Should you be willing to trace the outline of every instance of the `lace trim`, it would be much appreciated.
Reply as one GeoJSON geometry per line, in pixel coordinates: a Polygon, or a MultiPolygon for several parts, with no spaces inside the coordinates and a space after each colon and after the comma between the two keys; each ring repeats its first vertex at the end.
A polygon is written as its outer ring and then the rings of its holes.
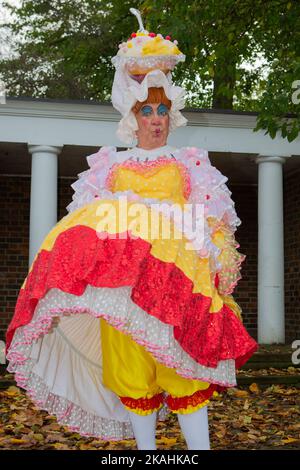
{"type": "MultiPolygon", "coordinates": [[[[215,274],[223,268],[219,260],[220,250],[211,240],[211,231],[206,220],[211,217],[224,222],[233,234],[242,221],[237,217],[234,207],[234,203],[230,197],[231,193],[225,183],[229,180],[210,164],[207,150],[194,147],[185,147],[180,149],[175,149],[172,153],[177,165],[181,167],[181,172],[183,180],[184,194],[188,203],[192,205],[199,204],[204,204],[204,241],[202,245],[202,235],[193,239],[194,249],[201,258],[209,258],[211,272],[215,274]]],[[[107,183],[110,188],[114,182],[115,171],[111,171],[113,165],[118,165],[116,147],[102,147],[97,153],[86,157],[91,169],[79,174],[79,178],[72,186],[75,191],[72,203],[66,208],[69,212],[77,209],[100,198],[118,199],[121,195],[126,195],[132,200],[136,200],[150,204],[158,201],[173,204],[173,201],[166,200],[161,201],[157,198],[142,198],[131,190],[112,192],[105,188],[107,183]]],[[[241,277],[237,277],[228,283],[225,292],[231,292],[241,277]]],[[[186,238],[190,239],[189,233],[193,233],[192,227],[186,226],[183,231],[186,238]]],[[[139,163],[131,161],[128,165],[137,165],[136,169],[145,167],[139,163]]],[[[145,162],[147,168],[149,163],[155,165],[155,161],[145,162]]],[[[171,159],[166,159],[165,163],[169,163],[171,159]]],[[[240,257],[240,264],[245,260],[240,257]]]]}
{"type": "Polygon", "coordinates": [[[110,170],[105,182],[105,186],[108,191],[113,191],[117,177],[117,173],[119,168],[127,168],[140,174],[146,177],[150,177],[154,175],[158,168],[163,168],[168,166],[168,165],[177,167],[180,171],[183,183],[183,195],[187,200],[191,192],[190,179],[189,173],[185,165],[181,162],[174,162],[165,156],[161,156],[154,160],[137,162],[129,159],[123,162],[119,163],[115,163],[110,170]]]}
{"type": "Polygon", "coordinates": [[[118,55],[114,56],[111,60],[113,65],[117,68],[121,68],[126,65],[131,67],[135,66],[152,68],[157,67],[163,62],[164,65],[171,70],[174,68],[177,63],[185,61],[185,55],[181,53],[174,55],[175,54],[155,55],[148,55],[144,57],[142,56],[124,56],[118,55]]]}
{"type": "Polygon", "coordinates": [[[128,397],[120,397],[120,399],[126,408],[139,414],[150,414],[155,411],[159,409],[163,406],[164,400],[164,393],[159,393],[161,394],[157,394],[150,398],[144,397],[137,399],[132,398],[128,397]]]}
{"type": "Polygon", "coordinates": [[[16,364],[9,364],[7,368],[8,372],[15,373],[15,378],[18,386],[26,389],[28,395],[38,407],[57,417],[57,422],[62,425],[67,427],[72,431],[77,432],[86,437],[96,437],[104,440],[115,441],[134,438],[132,427],[130,423],[123,423],[113,420],[100,417],[91,413],[87,412],[67,398],[51,393],[50,389],[42,379],[32,371],[34,365],[32,360],[30,371],[28,374],[18,371],[16,364]]]}
{"type": "Polygon", "coordinates": [[[218,292],[223,295],[228,295],[232,293],[239,280],[242,278],[240,271],[241,265],[245,259],[246,255],[238,252],[236,249],[240,247],[229,227],[224,224],[224,222],[210,219],[209,223],[212,230],[212,240],[221,251],[218,257],[221,266],[221,270],[218,271],[218,292]],[[215,239],[215,235],[219,232],[224,236],[224,241],[220,243],[215,239]]]}
{"type": "Polygon", "coordinates": [[[181,412],[185,410],[191,410],[191,408],[196,408],[200,404],[207,403],[208,398],[212,396],[216,389],[216,385],[211,384],[206,390],[198,390],[193,394],[189,396],[179,397],[174,397],[170,395],[167,396],[166,401],[167,405],[171,411],[176,412],[181,412]]]}
{"type": "Polygon", "coordinates": [[[215,368],[215,374],[205,376],[205,370],[207,368],[196,363],[193,368],[183,364],[183,360],[177,358],[176,350],[171,345],[169,354],[164,350],[165,346],[143,339],[147,334],[146,329],[135,329],[133,325],[129,325],[125,326],[126,322],[124,318],[98,312],[85,308],[74,307],[68,308],[61,308],[51,309],[47,315],[43,315],[24,327],[22,337],[18,338],[18,329],[15,334],[7,354],[7,359],[17,364],[22,364],[28,360],[27,355],[19,351],[23,346],[27,346],[42,336],[51,332],[52,328],[58,324],[60,316],[72,315],[78,313],[84,313],[89,314],[97,318],[103,318],[112,326],[123,333],[130,334],[133,340],[140,345],[145,347],[158,361],[168,367],[175,368],[178,374],[185,378],[199,380],[216,384],[227,387],[231,387],[236,385],[236,380],[231,375],[229,371],[225,372],[226,368],[225,363],[218,373],[215,368]],[[200,370],[195,371],[195,366],[200,370]],[[229,375],[225,380],[225,374],[229,375]],[[222,374],[224,378],[220,378],[222,374]],[[220,375],[218,380],[218,374],[220,375]]]}

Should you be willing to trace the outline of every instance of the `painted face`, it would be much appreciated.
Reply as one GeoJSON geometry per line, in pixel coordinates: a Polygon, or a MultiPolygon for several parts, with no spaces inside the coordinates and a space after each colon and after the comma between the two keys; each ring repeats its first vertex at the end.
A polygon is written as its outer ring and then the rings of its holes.
{"type": "Polygon", "coordinates": [[[166,144],[169,131],[169,109],[164,103],[148,103],[141,107],[141,108],[136,115],[138,126],[137,137],[139,146],[146,149],[149,148],[149,149],[162,146],[166,144]]]}
{"type": "MultiPolygon", "coordinates": [[[[169,114],[169,110],[167,106],[164,104],[162,103],[158,106],[156,111],[158,116],[165,116],[169,114]]],[[[150,116],[155,112],[152,107],[153,106],[147,105],[146,105],[141,108],[141,112],[142,116],[150,116]]]]}

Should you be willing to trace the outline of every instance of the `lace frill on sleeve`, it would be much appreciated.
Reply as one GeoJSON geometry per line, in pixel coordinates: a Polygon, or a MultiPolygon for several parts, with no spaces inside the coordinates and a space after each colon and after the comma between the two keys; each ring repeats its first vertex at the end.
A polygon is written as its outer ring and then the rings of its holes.
{"type": "MultiPolygon", "coordinates": [[[[194,248],[201,257],[209,259],[212,278],[220,294],[227,296],[232,293],[238,281],[241,277],[240,267],[246,256],[237,251],[239,245],[235,239],[234,233],[241,222],[236,213],[230,190],[226,185],[228,178],[213,166],[210,161],[206,150],[193,147],[184,147],[174,152],[175,159],[187,168],[185,185],[189,186],[189,195],[187,203],[191,205],[202,204],[204,208],[204,237],[198,246],[199,239],[193,240],[194,248]]],[[[117,152],[115,147],[102,147],[98,152],[87,157],[89,169],[79,174],[78,180],[70,186],[74,189],[73,200],[67,207],[69,213],[87,204],[93,202],[95,198],[110,199],[116,199],[122,194],[133,200],[137,198],[149,204],[157,199],[141,198],[131,190],[112,192],[107,188],[107,179],[111,169],[117,162],[117,152]]],[[[187,222],[184,231],[187,237],[192,240],[194,236],[190,236],[192,228],[187,222]]],[[[172,203],[172,201],[163,201],[172,203]]]]}
{"type": "Polygon", "coordinates": [[[92,202],[96,199],[116,199],[121,195],[127,195],[128,199],[134,198],[134,194],[132,190],[114,192],[114,193],[107,189],[106,180],[113,165],[117,164],[117,151],[115,147],[104,146],[99,149],[99,151],[86,157],[88,164],[90,168],[77,175],[78,179],[71,186],[74,190],[72,197],[72,201],[66,208],[69,213],[74,211],[92,202]]]}
{"type": "Polygon", "coordinates": [[[99,192],[103,192],[105,188],[105,180],[109,170],[113,162],[113,158],[116,153],[116,147],[101,147],[97,153],[90,155],[86,158],[90,168],[78,174],[78,179],[70,186],[74,189],[74,193],[72,196],[72,201],[66,208],[68,212],[72,212],[85,205],[91,202],[96,198],[99,197],[99,192]]]}
{"type": "Polygon", "coordinates": [[[189,170],[190,176],[191,190],[188,203],[204,205],[204,239],[202,247],[198,252],[200,256],[205,258],[209,256],[211,265],[211,270],[215,280],[215,284],[220,294],[227,296],[232,293],[240,278],[241,278],[240,267],[247,255],[237,252],[239,245],[234,236],[237,227],[241,224],[241,220],[237,216],[235,209],[233,200],[231,198],[231,192],[225,184],[229,179],[217,169],[211,165],[207,151],[203,149],[194,147],[190,148],[184,148],[179,150],[176,158],[185,163],[189,170]]]}

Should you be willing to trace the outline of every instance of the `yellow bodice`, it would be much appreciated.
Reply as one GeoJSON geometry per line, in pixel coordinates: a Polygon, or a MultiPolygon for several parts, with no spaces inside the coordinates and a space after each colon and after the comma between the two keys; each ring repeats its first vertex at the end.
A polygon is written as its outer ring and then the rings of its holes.
{"type": "Polygon", "coordinates": [[[182,205],[187,201],[184,195],[184,176],[181,170],[175,161],[163,162],[151,161],[153,162],[145,162],[141,163],[131,162],[125,166],[123,165],[118,166],[114,173],[112,180],[111,187],[111,192],[124,191],[131,189],[141,197],[150,198],[167,199],[182,205]]]}

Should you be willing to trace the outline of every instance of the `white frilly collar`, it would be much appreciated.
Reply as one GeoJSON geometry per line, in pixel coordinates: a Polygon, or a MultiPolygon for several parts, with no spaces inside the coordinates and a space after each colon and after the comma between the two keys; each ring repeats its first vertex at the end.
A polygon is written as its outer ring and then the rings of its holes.
{"type": "Polygon", "coordinates": [[[174,154],[177,148],[167,145],[160,147],[151,150],[147,150],[142,148],[136,147],[130,148],[125,151],[121,151],[117,152],[117,159],[119,163],[120,163],[128,159],[136,161],[144,161],[155,160],[160,156],[164,156],[168,157],[175,158],[173,154],[174,154]]]}

